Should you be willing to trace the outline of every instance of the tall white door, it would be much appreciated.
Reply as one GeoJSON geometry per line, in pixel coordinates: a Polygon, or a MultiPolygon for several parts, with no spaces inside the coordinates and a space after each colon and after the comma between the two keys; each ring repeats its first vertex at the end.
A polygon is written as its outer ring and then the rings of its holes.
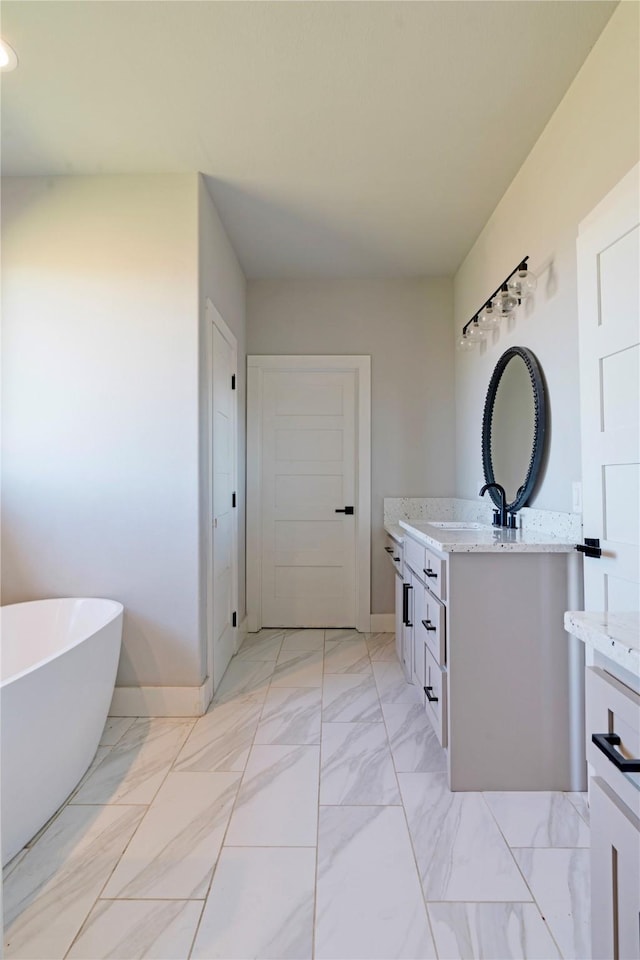
{"type": "Polygon", "coordinates": [[[640,609],[640,304],[640,225],[639,167],[635,167],[580,226],[578,245],[578,275],[583,491],[583,527],[586,538],[599,538],[602,557],[584,559],[585,609],[622,612],[640,609]]]}
{"type": "MultiPolygon", "coordinates": [[[[265,627],[355,627],[357,623],[356,578],[358,523],[362,497],[358,497],[357,367],[340,369],[340,362],[348,358],[251,357],[249,371],[249,444],[250,448],[248,573],[250,601],[257,587],[258,622],[265,627]],[[255,514],[259,532],[252,525],[253,500],[259,500],[255,514]]],[[[368,456],[363,465],[368,473],[368,456]]],[[[364,527],[368,537],[368,518],[364,527]]]]}
{"type": "Polygon", "coordinates": [[[356,561],[356,373],[352,370],[264,369],[262,383],[261,542],[261,593],[262,625],[268,627],[347,627],[356,625],[355,565],[356,561]]]}
{"type": "Polygon", "coordinates": [[[215,309],[211,305],[211,430],[211,469],[212,491],[211,534],[210,637],[210,664],[212,668],[214,689],[218,685],[235,651],[237,616],[236,604],[237,586],[237,531],[236,526],[237,504],[235,457],[236,437],[236,394],[235,390],[236,360],[235,340],[215,309]]]}

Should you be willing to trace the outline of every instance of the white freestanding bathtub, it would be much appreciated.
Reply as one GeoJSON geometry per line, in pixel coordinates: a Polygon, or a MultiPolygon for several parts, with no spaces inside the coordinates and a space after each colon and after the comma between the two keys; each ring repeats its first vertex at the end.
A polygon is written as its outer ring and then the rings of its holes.
{"type": "Polygon", "coordinates": [[[123,608],[119,602],[101,599],[50,599],[4,606],[0,611],[0,763],[2,863],[8,862],[38,831],[61,805],[78,783],[93,759],[103,730],[114,688],[121,643],[123,608]]]}

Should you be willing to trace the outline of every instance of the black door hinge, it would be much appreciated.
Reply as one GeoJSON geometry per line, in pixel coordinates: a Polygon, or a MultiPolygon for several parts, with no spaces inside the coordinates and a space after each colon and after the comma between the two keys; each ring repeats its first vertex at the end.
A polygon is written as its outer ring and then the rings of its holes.
{"type": "Polygon", "coordinates": [[[232,507],[235,508],[237,504],[236,503],[236,494],[234,491],[232,494],[232,507]]]}
{"type": "Polygon", "coordinates": [[[232,615],[232,626],[235,627],[237,626],[237,612],[234,611],[232,615]]]}
{"type": "Polygon", "coordinates": [[[234,390],[236,389],[236,376],[234,373],[231,378],[231,389],[234,390]]]}

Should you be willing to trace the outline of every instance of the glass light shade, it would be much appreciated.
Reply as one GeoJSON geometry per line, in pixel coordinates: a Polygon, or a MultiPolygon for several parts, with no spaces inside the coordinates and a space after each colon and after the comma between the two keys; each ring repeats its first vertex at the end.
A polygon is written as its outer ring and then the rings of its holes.
{"type": "Polygon", "coordinates": [[[512,276],[508,282],[508,289],[511,294],[519,300],[523,300],[531,296],[535,291],[537,284],[537,279],[534,274],[529,271],[525,268],[519,270],[512,276]]]}
{"type": "Polygon", "coordinates": [[[500,291],[496,294],[494,301],[494,309],[498,316],[506,316],[512,312],[518,304],[518,299],[511,293],[510,293],[506,283],[504,284],[500,291]]]}
{"type": "Polygon", "coordinates": [[[483,330],[479,327],[477,319],[467,328],[466,335],[466,339],[475,342],[481,341],[485,338],[485,334],[483,330]]]}
{"type": "Polygon", "coordinates": [[[10,45],[4,40],[0,39],[0,71],[4,72],[8,72],[16,68],[18,62],[16,53],[10,45]]]}
{"type": "Polygon", "coordinates": [[[478,317],[478,326],[483,331],[489,331],[497,328],[500,324],[501,316],[494,306],[493,301],[491,301],[483,308],[478,317]]]}
{"type": "Polygon", "coordinates": [[[457,349],[462,352],[471,352],[478,341],[470,340],[464,333],[458,340],[457,345],[457,349]]]}

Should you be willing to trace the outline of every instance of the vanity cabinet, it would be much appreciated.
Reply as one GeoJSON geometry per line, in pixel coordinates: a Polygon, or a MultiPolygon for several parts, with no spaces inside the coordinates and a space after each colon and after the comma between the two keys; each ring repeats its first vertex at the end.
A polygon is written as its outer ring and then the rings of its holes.
{"type": "Polygon", "coordinates": [[[591,891],[592,955],[595,960],[633,960],[640,957],[640,772],[625,773],[616,766],[617,757],[629,759],[640,758],[640,695],[611,673],[617,671],[614,664],[602,658],[601,665],[587,667],[587,754],[594,776],[590,777],[589,792],[591,823],[591,891]],[[615,735],[619,740],[612,754],[607,755],[592,742],[593,733],[598,737],[615,735]]]}
{"type": "Polygon", "coordinates": [[[405,542],[405,582],[409,583],[410,609],[409,623],[405,627],[405,649],[411,653],[411,671],[405,674],[420,690],[426,712],[440,742],[445,747],[447,743],[446,706],[447,687],[446,672],[445,606],[434,592],[446,593],[446,560],[409,538],[405,542]]]}
{"type": "Polygon", "coordinates": [[[500,550],[489,530],[486,550],[439,550],[412,536],[412,527],[408,524],[404,543],[405,583],[410,584],[411,627],[405,627],[403,649],[406,661],[409,637],[412,651],[411,672],[407,675],[421,690],[425,711],[442,745],[447,748],[449,785],[453,791],[510,790],[584,790],[587,782],[583,732],[576,734],[584,706],[584,661],[581,648],[570,655],[562,618],[568,602],[570,574],[577,556],[568,556],[570,546],[562,552],[500,550]]]}

